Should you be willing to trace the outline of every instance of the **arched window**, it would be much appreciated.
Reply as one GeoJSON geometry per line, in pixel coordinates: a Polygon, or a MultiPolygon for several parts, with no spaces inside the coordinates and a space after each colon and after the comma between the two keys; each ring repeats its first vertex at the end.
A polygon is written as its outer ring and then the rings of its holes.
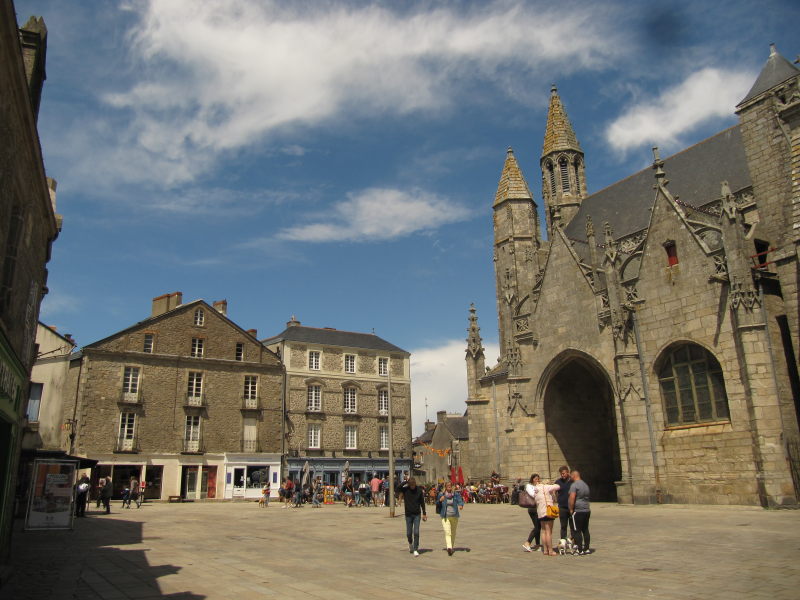
{"type": "Polygon", "coordinates": [[[546,164],[546,168],[548,175],[550,187],[551,196],[555,196],[556,192],[556,183],[554,169],[552,162],[548,161],[546,164]]]}
{"type": "Polygon", "coordinates": [[[576,185],[576,194],[581,194],[581,188],[580,165],[580,161],[576,160],[574,163],[574,170],[576,185]]]}
{"type": "Polygon", "coordinates": [[[562,193],[569,193],[570,191],[569,173],[568,168],[568,163],[566,158],[562,157],[559,162],[560,173],[562,193]]]}
{"type": "Polygon", "coordinates": [[[728,420],[729,412],[722,370],[717,360],[706,350],[695,344],[684,344],[671,350],[664,360],[658,374],[665,409],[667,425],[671,426],[728,420]]]}

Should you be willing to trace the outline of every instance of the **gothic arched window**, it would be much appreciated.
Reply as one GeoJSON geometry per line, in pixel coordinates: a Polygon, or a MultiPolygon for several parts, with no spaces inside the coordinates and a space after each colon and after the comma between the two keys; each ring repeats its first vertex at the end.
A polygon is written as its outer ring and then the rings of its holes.
{"type": "Polygon", "coordinates": [[[659,370],[658,375],[665,412],[667,425],[671,426],[729,420],[729,411],[722,370],[715,357],[699,345],[688,343],[672,348],[669,352],[659,370]]]}
{"type": "Polygon", "coordinates": [[[548,161],[546,164],[546,168],[549,180],[551,196],[555,196],[556,192],[556,184],[554,168],[552,162],[548,161]]]}
{"type": "Polygon", "coordinates": [[[576,159],[574,163],[574,170],[576,186],[576,194],[581,194],[581,188],[580,165],[580,160],[576,159]]]}
{"type": "Polygon", "coordinates": [[[568,163],[566,158],[562,157],[559,162],[560,173],[562,193],[570,193],[570,188],[568,163]]]}

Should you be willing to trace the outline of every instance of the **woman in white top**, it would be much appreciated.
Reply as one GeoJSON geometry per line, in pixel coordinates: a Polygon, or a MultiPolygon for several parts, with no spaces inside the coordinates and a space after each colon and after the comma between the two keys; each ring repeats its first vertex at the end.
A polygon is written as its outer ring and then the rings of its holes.
{"type": "MultiPolygon", "coordinates": [[[[540,541],[540,537],[541,525],[538,516],[537,508],[535,506],[527,509],[529,515],[533,524],[533,528],[530,532],[526,542],[523,545],[523,549],[527,552],[535,551],[541,548],[540,541]],[[531,546],[531,541],[535,541],[535,546],[531,546]]],[[[529,483],[524,486],[524,490],[531,498],[535,498],[535,486],[540,483],[540,477],[537,473],[530,476],[529,483]]]]}
{"type": "Polygon", "coordinates": [[[560,486],[556,484],[545,484],[539,483],[533,486],[534,490],[533,497],[536,503],[537,511],[537,515],[541,525],[541,535],[542,551],[545,555],[552,556],[557,556],[557,552],[554,551],[552,545],[552,537],[553,519],[547,516],[547,506],[557,506],[557,503],[553,497],[553,493],[559,490],[560,486]]]}

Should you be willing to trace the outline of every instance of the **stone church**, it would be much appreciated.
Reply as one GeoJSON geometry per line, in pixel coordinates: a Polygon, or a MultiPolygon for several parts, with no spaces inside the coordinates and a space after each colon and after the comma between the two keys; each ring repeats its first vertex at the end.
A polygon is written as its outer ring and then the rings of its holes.
{"type": "Polygon", "coordinates": [[[533,471],[553,479],[562,463],[580,469],[596,500],[642,503],[748,504],[769,507],[797,505],[800,482],[798,342],[800,222],[800,70],[772,48],[768,60],[748,94],[737,106],[738,124],[663,160],[655,148],[652,169],[645,169],[593,194],[588,193],[583,152],[556,87],[552,87],[540,164],[547,239],[542,238],[536,204],[511,149],[507,153],[493,205],[496,288],[501,354],[498,364],[487,368],[475,307],[471,307],[466,351],[471,477],[481,477],[496,469],[505,478],[529,477],[533,471]]]}

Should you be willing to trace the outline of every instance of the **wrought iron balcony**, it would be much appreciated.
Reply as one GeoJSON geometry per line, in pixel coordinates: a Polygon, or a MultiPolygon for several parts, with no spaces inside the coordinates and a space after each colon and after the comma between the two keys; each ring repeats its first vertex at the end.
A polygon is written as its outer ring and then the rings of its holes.
{"type": "Polygon", "coordinates": [[[125,404],[140,404],[141,400],[140,392],[138,390],[134,392],[130,392],[122,391],[120,397],[119,402],[125,404]]]}
{"type": "Polygon", "coordinates": [[[206,401],[205,394],[187,394],[185,401],[184,406],[189,407],[202,407],[206,406],[206,401]]]}
{"type": "Polygon", "coordinates": [[[135,453],[139,451],[138,436],[132,436],[134,437],[122,436],[115,437],[115,441],[114,452],[120,452],[135,453]]]}
{"type": "Polygon", "coordinates": [[[204,449],[202,437],[192,440],[186,439],[183,440],[183,453],[200,453],[204,452],[204,449]]]}
{"type": "Polygon", "coordinates": [[[256,452],[260,452],[260,444],[258,440],[242,440],[242,452],[248,452],[252,453],[256,452]]]}
{"type": "Polygon", "coordinates": [[[256,396],[242,396],[242,410],[260,410],[260,398],[256,396]]]}

